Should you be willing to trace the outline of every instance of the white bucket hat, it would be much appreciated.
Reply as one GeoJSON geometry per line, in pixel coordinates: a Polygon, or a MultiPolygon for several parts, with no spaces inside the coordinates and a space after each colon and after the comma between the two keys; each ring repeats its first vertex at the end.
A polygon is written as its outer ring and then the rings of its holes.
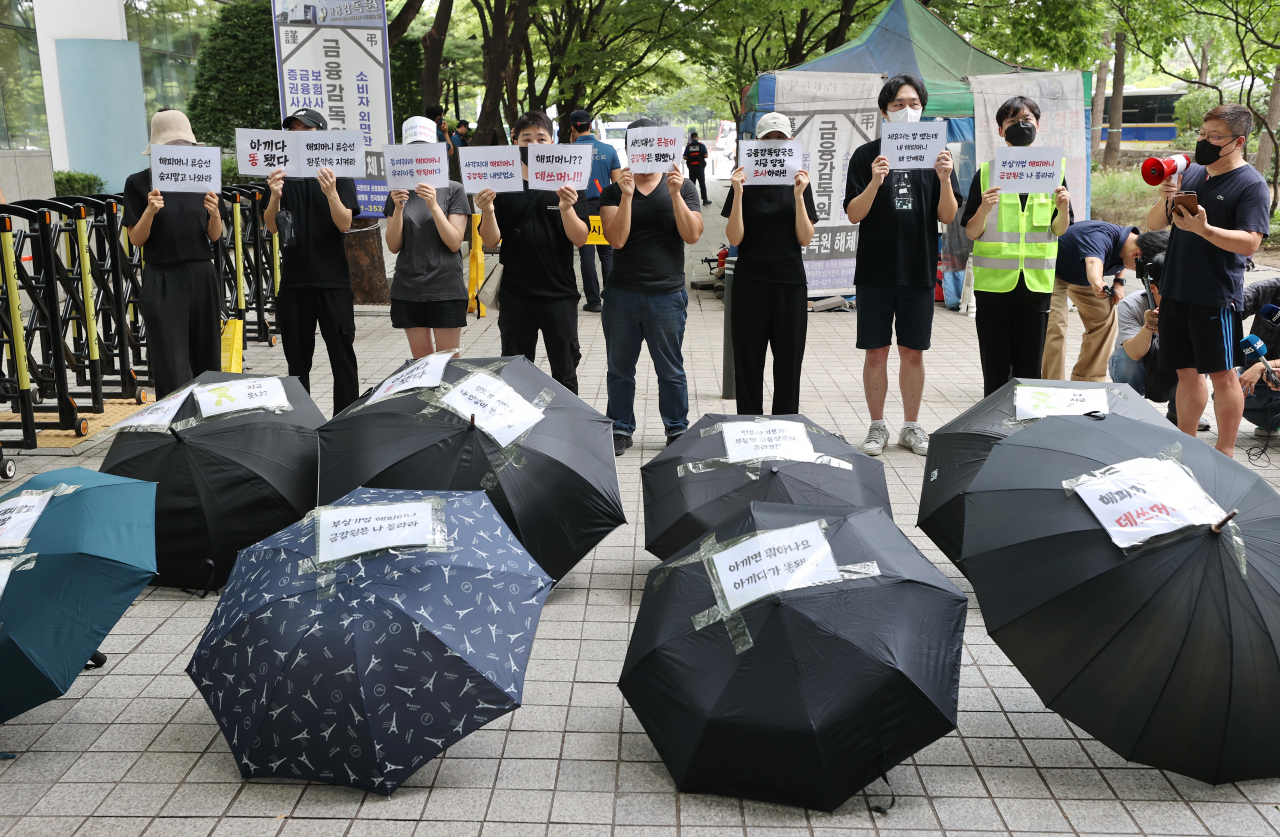
{"type": "Polygon", "coordinates": [[[420,142],[437,142],[437,124],[424,116],[412,116],[405,120],[402,126],[402,143],[409,144],[420,142]]]}
{"type": "Polygon", "coordinates": [[[151,145],[205,145],[196,141],[187,116],[180,111],[171,109],[158,112],[153,116],[151,123],[151,136],[149,145],[143,154],[149,155],[151,145]]]}
{"type": "Polygon", "coordinates": [[[771,112],[764,115],[758,120],[755,130],[755,138],[760,138],[774,131],[782,132],[787,139],[792,139],[792,129],[790,119],[779,112],[771,112]]]}

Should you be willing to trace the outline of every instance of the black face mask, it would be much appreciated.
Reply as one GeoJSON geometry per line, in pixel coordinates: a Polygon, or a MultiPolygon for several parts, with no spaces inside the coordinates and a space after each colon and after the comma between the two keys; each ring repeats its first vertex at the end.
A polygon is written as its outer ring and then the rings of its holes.
{"type": "Polygon", "coordinates": [[[528,146],[522,146],[519,148],[519,152],[522,163],[527,164],[528,162],[528,146]]]}
{"type": "Polygon", "coordinates": [[[1005,138],[1011,145],[1021,147],[1030,146],[1034,141],[1036,137],[1036,126],[1032,123],[1024,121],[1005,129],[1005,138]]]}
{"type": "Polygon", "coordinates": [[[1195,154],[1194,158],[1196,163],[1203,166],[1208,166],[1216,162],[1222,157],[1224,148],[1233,148],[1233,146],[1219,147],[1206,139],[1198,141],[1195,148],[1195,154]]]}

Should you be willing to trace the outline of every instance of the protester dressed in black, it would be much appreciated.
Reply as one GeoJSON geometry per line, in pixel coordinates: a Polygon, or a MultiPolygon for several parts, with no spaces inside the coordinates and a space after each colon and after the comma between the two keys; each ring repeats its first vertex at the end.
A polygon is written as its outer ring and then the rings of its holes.
{"type": "MultiPolygon", "coordinates": [[[[577,394],[576,368],[580,355],[577,333],[577,305],[579,298],[573,267],[573,248],[584,245],[590,230],[574,209],[579,194],[569,185],[555,191],[529,189],[527,164],[522,164],[524,192],[497,194],[489,188],[476,195],[476,205],[481,213],[480,234],[486,246],[493,247],[501,243],[500,262],[503,268],[499,297],[499,329],[503,356],[522,355],[534,362],[540,331],[553,378],[577,394]]],[[[511,129],[524,159],[529,144],[551,144],[554,128],[544,113],[536,112],[522,115],[511,129]]]]}
{"type": "Polygon", "coordinates": [[[701,143],[697,132],[691,132],[689,141],[684,151],[683,156],[689,171],[689,179],[699,186],[703,206],[711,203],[708,197],[705,176],[708,158],[708,153],[705,144],[701,143]]]}
{"type": "MultiPolygon", "coordinates": [[[[296,376],[309,391],[317,324],[325,343],[333,374],[334,416],[360,397],[354,341],[355,337],[354,301],[343,236],[360,210],[353,180],[335,177],[331,169],[321,168],[315,178],[286,179],[282,170],[275,170],[268,179],[269,196],[263,219],[268,233],[281,232],[281,215],[288,213],[282,236],[281,287],[276,299],[277,319],[290,376],[296,376]]],[[[299,110],[284,120],[285,130],[325,130],[328,126],[322,115],[313,110],[299,110]]]]}
{"type": "Polygon", "coordinates": [[[721,214],[728,219],[726,231],[729,243],[738,247],[738,256],[732,282],[733,303],[731,324],[738,414],[763,415],[763,382],[767,349],[772,348],[774,358],[772,415],[787,415],[799,413],[800,380],[807,333],[807,282],[801,251],[811,240],[818,217],[807,171],[797,173],[794,185],[744,185],[745,171],[740,166],[731,177],[731,189],[721,214]]]}
{"type": "MultiPolygon", "coordinates": [[[[219,197],[213,193],[167,192],[152,188],[150,168],[128,176],[123,193],[124,222],[132,246],[141,247],[144,264],[140,302],[148,338],[148,361],[157,399],[164,397],[202,372],[221,370],[220,323],[221,296],[211,242],[219,238],[223,230],[219,197]]],[[[152,144],[195,145],[187,117],[177,110],[159,111],[152,120],[152,144]]]]}

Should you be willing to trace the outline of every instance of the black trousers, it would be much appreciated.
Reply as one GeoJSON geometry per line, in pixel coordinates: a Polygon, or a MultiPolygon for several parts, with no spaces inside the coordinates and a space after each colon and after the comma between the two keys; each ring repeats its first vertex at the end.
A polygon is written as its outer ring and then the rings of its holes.
{"type": "Polygon", "coordinates": [[[500,290],[499,323],[502,356],[524,355],[530,362],[535,362],[538,337],[540,330],[553,378],[576,395],[578,391],[576,369],[581,356],[579,346],[577,328],[577,299],[540,300],[521,296],[507,291],[505,287],[500,290]]]}
{"type": "Polygon", "coordinates": [[[220,317],[221,297],[218,276],[211,260],[164,266],[148,264],[144,267],[140,303],[147,332],[149,368],[157,399],[162,398],[204,371],[219,371],[221,367],[220,317]]]}
{"type": "Polygon", "coordinates": [[[349,288],[290,288],[281,290],[277,297],[277,320],[290,376],[296,376],[309,393],[317,324],[325,343],[333,375],[333,415],[337,415],[360,396],[355,345],[354,294],[349,288]]]}
{"type": "Polygon", "coordinates": [[[731,330],[734,352],[737,413],[747,415],[763,415],[763,383],[767,348],[771,347],[774,355],[773,375],[774,387],[772,415],[786,415],[799,413],[800,380],[807,333],[807,285],[803,283],[787,283],[746,279],[735,276],[732,281],[732,299],[731,330]]]}
{"type": "Polygon", "coordinates": [[[583,291],[587,303],[597,303],[601,302],[600,290],[601,286],[600,276],[606,281],[612,271],[613,259],[613,248],[608,245],[585,245],[578,248],[580,259],[583,291]],[[597,276],[595,261],[598,253],[602,273],[597,276]]]}
{"type": "Polygon", "coordinates": [[[701,197],[704,203],[708,201],[707,189],[705,181],[705,165],[696,165],[698,166],[688,165],[689,179],[699,185],[701,193],[701,197]]]}
{"type": "Polygon", "coordinates": [[[1041,377],[1041,370],[1052,292],[1034,292],[1027,288],[1025,281],[1021,276],[1014,289],[1006,293],[975,291],[977,306],[976,326],[984,383],[984,397],[994,392],[1014,377],[1037,379],[1041,377]]]}

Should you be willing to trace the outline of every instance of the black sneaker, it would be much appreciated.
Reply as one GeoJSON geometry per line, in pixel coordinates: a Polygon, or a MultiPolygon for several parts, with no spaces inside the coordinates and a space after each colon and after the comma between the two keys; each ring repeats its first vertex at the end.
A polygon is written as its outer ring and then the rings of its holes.
{"type": "Polygon", "coordinates": [[[682,437],[683,433],[675,435],[666,437],[666,446],[670,446],[682,437]]]}
{"type": "Polygon", "coordinates": [[[614,434],[613,439],[615,456],[621,456],[627,448],[631,448],[633,444],[633,440],[631,436],[626,436],[619,434],[614,434]]]}
{"type": "Polygon", "coordinates": [[[600,313],[602,309],[602,303],[597,301],[598,302],[589,302],[583,306],[582,310],[587,312],[596,313],[600,313]]]}

